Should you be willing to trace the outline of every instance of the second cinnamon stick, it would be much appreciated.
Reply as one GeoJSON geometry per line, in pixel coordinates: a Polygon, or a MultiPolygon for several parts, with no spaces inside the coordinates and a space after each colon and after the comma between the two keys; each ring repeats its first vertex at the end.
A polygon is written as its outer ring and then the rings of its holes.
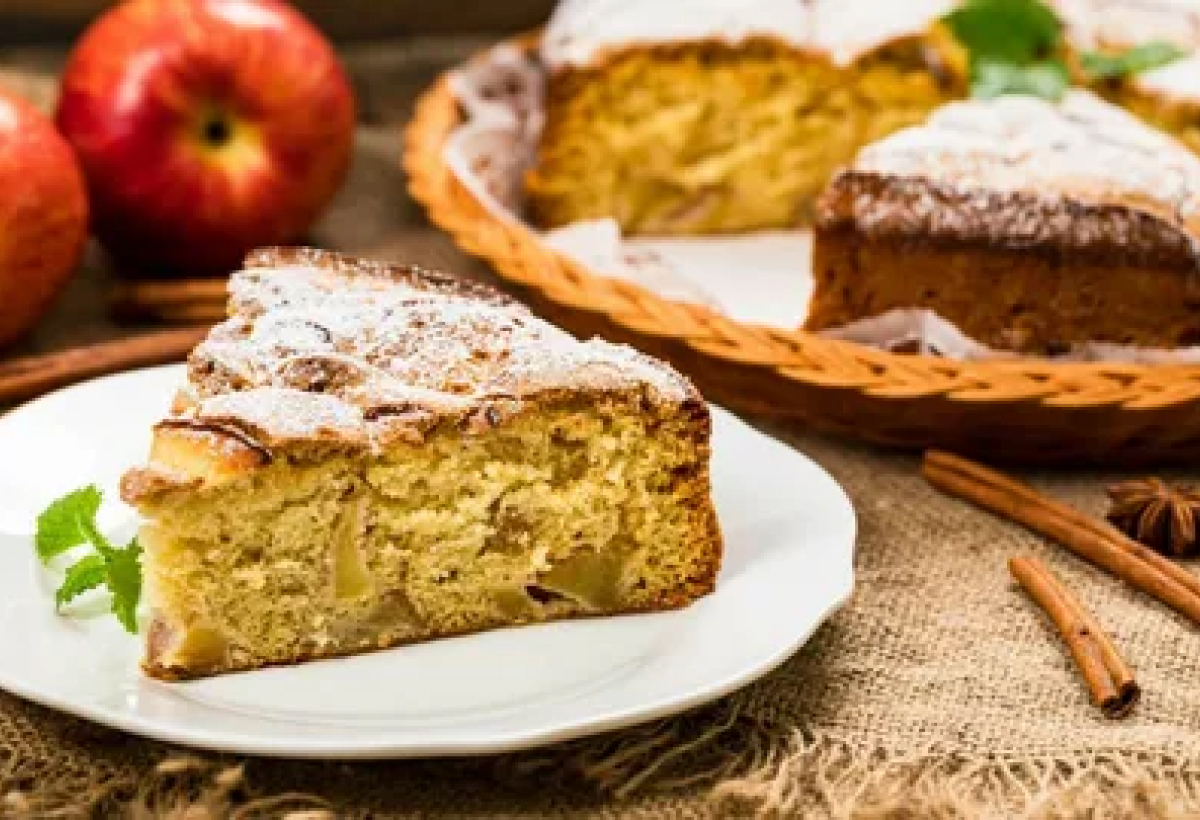
{"type": "Polygon", "coordinates": [[[206,335],[208,327],[195,326],[137,336],[40,355],[0,361],[0,403],[14,403],[33,398],[41,394],[85,379],[137,367],[183,360],[187,355],[206,335]]]}
{"type": "Polygon", "coordinates": [[[1128,714],[1140,699],[1140,689],[1131,670],[1097,621],[1038,558],[1018,557],[1010,560],[1009,567],[1013,576],[1052,620],[1067,644],[1087,683],[1093,699],[1107,718],[1120,718],[1128,714]]]}
{"type": "Polygon", "coordinates": [[[152,319],[175,323],[213,323],[224,319],[228,293],[228,281],[222,278],[161,281],[130,281],[117,283],[110,292],[110,304],[113,314],[123,319],[152,319]]]}
{"type": "Polygon", "coordinates": [[[1128,538],[1106,523],[1087,520],[1084,514],[1037,492],[1033,488],[994,470],[948,453],[930,452],[925,458],[921,471],[929,482],[940,489],[1021,524],[1038,533],[1059,543],[1200,624],[1200,582],[1186,570],[1128,538]]]}

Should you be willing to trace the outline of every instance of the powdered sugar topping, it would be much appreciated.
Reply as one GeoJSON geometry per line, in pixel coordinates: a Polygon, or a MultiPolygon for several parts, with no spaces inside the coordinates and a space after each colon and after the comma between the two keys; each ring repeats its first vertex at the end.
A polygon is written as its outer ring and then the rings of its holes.
{"type": "Polygon", "coordinates": [[[450,415],[462,417],[501,401],[510,413],[512,404],[548,391],[644,389],[653,401],[680,402],[695,394],[689,383],[670,368],[627,347],[598,341],[580,342],[500,294],[416,269],[363,264],[324,254],[279,252],[235,275],[230,282],[232,317],[214,329],[192,355],[189,374],[199,401],[196,418],[243,428],[266,440],[328,440],[373,441],[378,428],[393,429],[396,416],[427,421],[450,415]]]}
{"type": "Polygon", "coordinates": [[[913,231],[968,233],[975,221],[1003,241],[1067,240],[1085,245],[1098,239],[1088,231],[1111,235],[1116,244],[1192,245],[1200,232],[1200,160],[1176,141],[1086,91],[1075,90],[1057,104],[1029,97],[953,103],[937,111],[925,124],[904,130],[863,150],[853,165],[851,177],[871,176],[893,181],[885,195],[861,196],[849,205],[859,226],[870,231],[873,222],[887,223],[884,228],[893,230],[902,219],[921,223],[913,231]]]}
{"type": "Polygon", "coordinates": [[[957,5],[957,0],[907,0],[893,3],[880,0],[670,0],[564,0],[557,8],[543,40],[542,57],[550,69],[588,66],[614,51],[627,47],[709,40],[737,44],[753,37],[772,37],[804,51],[825,54],[835,65],[849,65],[863,54],[894,41],[920,33],[957,5]]]}
{"type": "Polygon", "coordinates": [[[1189,51],[1200,47],[1200,4],[1194,0],[1052,0],[1051,4],[1066,26],[1068,37],[1077,48],[1089,50],[1117,50],[1152,42],[1167,42],[1189,51]]]}

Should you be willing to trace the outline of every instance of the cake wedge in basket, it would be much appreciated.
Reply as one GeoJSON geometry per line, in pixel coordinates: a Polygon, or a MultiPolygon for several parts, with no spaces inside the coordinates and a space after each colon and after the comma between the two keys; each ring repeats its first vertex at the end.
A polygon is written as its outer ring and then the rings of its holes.
{"type": "Polygon", "coordinates": [[[1074,89],[1057,102],[1019,96],[957,102],[941,108],[924,123],[899,132],[861,151],[853,164],[836,175],[819,204],[813,265],[815,288],[806,326],[811,331],[834,331],[898,311],[930,311],[973,340],[996,350],[1028,355],[1060,355],[1099,345],[1162,351],[1193,347],[1200,341],[1200,292],[1196,273],[1200,235],[1200,159],[1179,142],[1087,91],[1074,89]]]}

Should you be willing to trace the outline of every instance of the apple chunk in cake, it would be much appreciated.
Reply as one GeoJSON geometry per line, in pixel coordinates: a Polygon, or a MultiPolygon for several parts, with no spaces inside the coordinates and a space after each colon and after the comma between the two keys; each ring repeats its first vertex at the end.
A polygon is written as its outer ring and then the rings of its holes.
{"type": "Polygon", "coordinates": [[[492,291],[420,270],[361,262],[317,251],[275,250],[255,253],[231,282],[230,315],[191,356],[188,381],[169,417],[157,426],[148,464],[126,474],[122,494],[149,519],[142,533],[152,614],[144,666],[152,676],[182,678],[351,653],[495,627],[579,616],[677,608],[712,590],[722,543],[709,495],[709,411],[693,387],[673,370],[628,348],[597,341],[579,342],[492,291]]]}

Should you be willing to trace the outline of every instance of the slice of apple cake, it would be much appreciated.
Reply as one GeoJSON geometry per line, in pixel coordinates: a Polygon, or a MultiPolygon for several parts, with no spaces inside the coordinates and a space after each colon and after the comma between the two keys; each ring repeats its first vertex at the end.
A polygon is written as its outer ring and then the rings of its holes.
{"type": "Polygon", "coordinates": [[[279,249],[255,252],[231,281],[230,319],[216,327],[190,357],[188,384],[177,397],[170,417],[157,425],[148,464],[126,473],[122,496],[144,514],[147,583],[152,611],[144,667],[154,677],[176,679],[354,653],[506,625],[681,607],[712,590],[721,557],[721,538],[710,497],[708,408],[693,386],[668,366],[622,346],[574,339],[495,291],[415,268],[364,262],[315,250],[279,249]]]}
{"type": "Polygon", "coordinates": [[[932,311],[972,339],[994,349],[1029,355],[1061,355],[1093,343],[1154,349],[1186,348],[1200,343],[1200,281],[1196,274],[1200,244],[1200,159],[1175,140],[1085,90],[1074,89],[1057,102],[1021,96],[959,102],[943,107],[923,125],[905,130],[862,151],[852,165],[837,175],[821,201],[814,245],[814,292],[806,325],[813,332],[834,330],[897,311],[932,311]]]}

